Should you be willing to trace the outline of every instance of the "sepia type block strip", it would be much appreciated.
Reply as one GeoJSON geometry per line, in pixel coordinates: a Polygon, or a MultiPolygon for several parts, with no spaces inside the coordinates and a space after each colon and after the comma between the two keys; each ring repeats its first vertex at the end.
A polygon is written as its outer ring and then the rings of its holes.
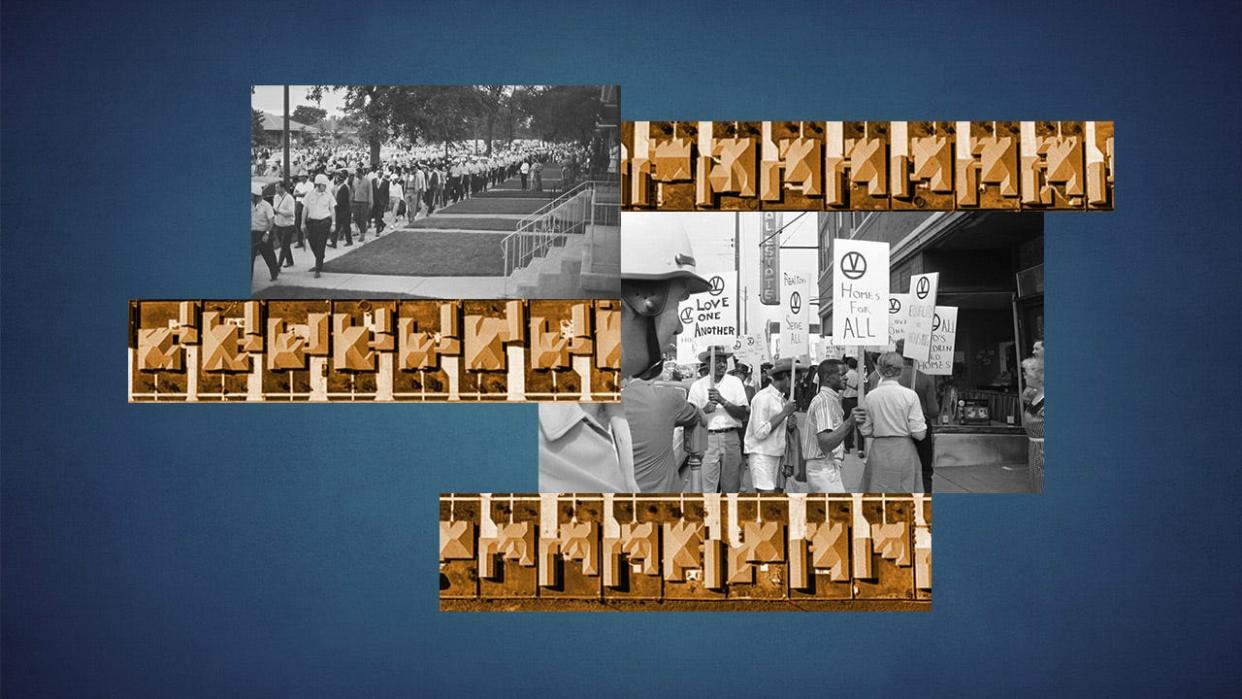
{"type": "Polygon", "coordinates": [[[271,300],[195,301],[130,301],[128,382],[130,402],[294,402],[583,401],[616,402],[619,398],[620,339],[619,302],[612,300],[475,300],[289,301],[271,300]]]}
{"type": "Polygon", "coordinates": [[[656,495],[557,493],[531,494],[451,494],[440,496],[440,608],[445,611],[632,611],[665,610],[771,611],[928,610],[931,604],[931,496],[919,494],[822,494],[656,495]]]}
{"type": "Polygon", "coordinates": [[[1092,121],[639,121],[621,124],[622,209],[630,210],[692,211],[697,210],[818,210],[901,211],[1004,210],[1049,211],[1112,210],[1114,206],[1114,122],[1092,121]]]}

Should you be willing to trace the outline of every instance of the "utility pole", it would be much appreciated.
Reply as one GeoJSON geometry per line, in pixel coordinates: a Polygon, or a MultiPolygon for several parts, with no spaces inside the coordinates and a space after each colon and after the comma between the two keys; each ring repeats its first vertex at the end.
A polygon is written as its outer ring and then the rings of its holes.
{"type": "Polygon", "coordinates": [[[284,107],[283,130],[283,139],[284,143],[283,154],[283,182],[287,183],[290,179],[290,129],[289,88],[288,84],[283,86],[284,107]]]}
{"type": "MultiPolygon", "coordinates": [[[[735,237],[734,241],[735,261],[735,272],[736,278],[735,289],[741,289],[740,250],[740,212],[735,212],[735,237]]],[[[737,317],[735,327],[742,327],[744,302],[741,304],[737,304],[737,317]]]]}

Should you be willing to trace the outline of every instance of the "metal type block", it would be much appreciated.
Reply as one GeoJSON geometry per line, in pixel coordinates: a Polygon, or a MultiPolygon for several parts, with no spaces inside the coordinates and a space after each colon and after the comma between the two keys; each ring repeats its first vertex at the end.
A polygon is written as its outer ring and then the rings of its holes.
{"type": "Polygon", "coordinates": [[[441,609],[638,610],[781,610],[921,610],[930,608],[930,497],[922,495],[660,495],[566,494],[547,493],[535,495],[449,494],[441,498],[441,609]]]}
{"type": "Polygon", "coordinates": [[[616,300],[577,301],[354,301],[350,300],[192,301],[130,301],[128,392],[130,401],[172,402],[205,401],[293,402],[298,401],[348,401],[355,402],[496,400],[517,401],[619,401],[620,365],[620,312],[616,300]]]}
{"type": "Polygon", "coordinates": [[[811,537],[812,567],[816,569],[828,569],[831,581],[844,581],[850,578],[849,560],[850,552],[850,541],[847,535],[847,525],[842,522],[826,522],[815,526],[811,537]]]}
{"type": "Polygon", "coordinates": [[[457,559],[473,559],[475,555],[474,540],[475,527],[473,523],[461,520],[440,522],[440,560],[445,561],[457,559]]]}
{"type": "Polygon", "coordinates": [[[810,573],[807,540],[800,538],[789,540],[789,587],[804,590],[811,587],[811,577],[810,573]]]}
{"type": "Polygon", "coordinates": [[[626,122],[622,129],[622,207],[626,209],[693,210],[894,210],[950,211],[960,209],[1007,210],[1110,210],[1114,203],[1113,122],[1077,121],[930,121],[676,121],[626,122]]]}
{"type": "Polygon", "coordinates": [[[784,561],[785,528],[781,523],[772,521],[764,521],[758,522],[748,521],[743,524],[743,541],[747,549],[746,560],[753,563],[765,563],[784,561]]]}
{"type": "Polygon", "coordinates": [[[685,573],[687,569],[698,569],[703,567],[701,555],[703,526],[698,523],[680,521],[663,524],[664,558],[663,566],[665,579],[671,581],[684,581],[686,577],[685,573]]]}
{"type": "Polygon", "coordinates": [[[659,540],[659,530],[655,523],[649,522],[621,524],[621,533],[622,551],[633,561],[637,560],[642,561],[642,574],[654,576],[660,575],[659,540]]]}
{"type": "Polygon", "coordinates": [[[599,525],[593,522],[575,522],[560,524],[560,553],[567,560],[573,561],[580,560],[582,564],[582,574],[592,576],[599,575],[600,562],[599,525]]]}

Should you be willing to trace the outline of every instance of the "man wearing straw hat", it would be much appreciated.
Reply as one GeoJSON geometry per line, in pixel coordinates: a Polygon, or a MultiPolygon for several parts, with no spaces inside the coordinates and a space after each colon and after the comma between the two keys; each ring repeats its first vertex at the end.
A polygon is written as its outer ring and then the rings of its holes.
{"type": "Polygon", "coordinates": [[[725,347],[712,347],[698,355],[700,362],[708,363],[708,373],[693,384],[689,390],[688,401],[702,411],[707,419],[708,441],[702,464],[702,492],[740,492],[742,472],[741,426],[750,413],[745,390],[740,380],[728,374],[728,359],[733,353],[725,347]]]}

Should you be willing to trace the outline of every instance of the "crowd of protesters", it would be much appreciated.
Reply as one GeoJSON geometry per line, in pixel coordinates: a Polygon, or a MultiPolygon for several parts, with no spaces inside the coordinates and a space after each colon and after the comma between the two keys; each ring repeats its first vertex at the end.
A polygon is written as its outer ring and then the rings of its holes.
{"type": "Polygon", "coordinates": [[[377,238],[388,228],[402,226],[516,178],[524,191],[544,192],[543,168],[555,165],[561,175],[550,189],[563,192],[594,173],[607,168],[607,151],[596,144],[546,144],[520,140],[489,155],[477,155],[469,142],[444,145],[394,145],[381,148],[379,163],[369,164],[369,151],[356,145],[306,145],[290,149],[289,180],[284,180],[283,150],[258,147],[252,149],[252,259],[262,256],[274,282],[282,268],[293,267],[292,249],[304,249],[309,244],[316,260],[312,268],[317,278],[323,270],[325,249],[364,243],[371,228],[377,238]],[[307,215],[306,198],[316,191],[330,193],[333,205],[330,217],[307,215]],[[263,179],[275,179],[268,192],[263,179]],[[323,237],[311,233],[327,229],[323,237]],[[270,217],[260,204],[272,209],[270,217]]]}

